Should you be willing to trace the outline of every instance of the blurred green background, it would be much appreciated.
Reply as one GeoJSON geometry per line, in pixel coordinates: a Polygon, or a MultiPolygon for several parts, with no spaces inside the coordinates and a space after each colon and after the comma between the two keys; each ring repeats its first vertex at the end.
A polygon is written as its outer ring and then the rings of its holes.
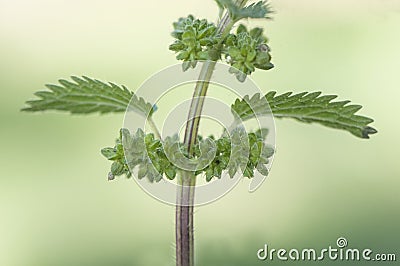
{"type": "MultiPolygon", "coordinates": [[[[169,50],[171,23],[179,17],[192,13],[197,16],[216,19],[217,11],[214,1],[123,1],[0,0],[0,65],[1,113],[0,161],[2,165],[0,183],[0,266],[129,265],[174,265],[174,208],[158,202],[139,189],[133,180],[120,179],[108,183],[106,177],[110,165],[100,154],[101,147],[112,145],[122,122],[122,115],[92,116],[82,117],[56,113],[34,114],[19,113],[19,110],[35,91],[43,89],[43,85],[71,75],[85,75],[126,85],[133,91],[150,75],[176,62],[169,50]]],[[[375,118],[374,126],[380,131],[369,140],[360,140],[347,133],[287,120],[277,121],[277,152],[271,174],[259,190],[251,194],[247,192],[248,181],[243,181],[230,193],[215,203],[197,208],[195,216],[197,265],[304,265],[298,262],[259,262],[255,252],[266,243],[275,248],[323,248],[335,244],[337,238],[344,235],[352,248],[370,248],[377,252],[396,253],[399,261],[400,188],[399,145],[400,126],[398,122],[400,91],[400,1],[380,0],[299,1],[273,0],[272,4],[276,12],[273,21],[249,23],[266,26],[276,68],[268,72],[256,71],[253,78],[263,90],[289,91],[319,90],[340,95],[340,99],[349,99],[364,106],[360,113],[375,118]]],[[[327,265],[341,265],[346,263],[325,261],[327,265]]]]}

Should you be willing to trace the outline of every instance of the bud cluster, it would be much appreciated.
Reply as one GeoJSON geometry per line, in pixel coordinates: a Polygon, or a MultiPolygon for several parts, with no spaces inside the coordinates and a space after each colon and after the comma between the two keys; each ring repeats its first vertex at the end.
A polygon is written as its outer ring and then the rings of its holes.
{"type": "Polygon", "coordinates": [[[230,72],[234,74],[239,81],[243,82],[247,76],[254,72],[256,68],[266,70],[273,68],[271,61],[270,49],[267,44],[267,39],[263,34],[263,29],[257,27],[248,31],[246,27],[242,24],[239,25],[236,34],[231,33],[226,36],[221,36],[217,34],[216,26],[204,19],[203,20],[195,19],[191,14],[186,18],[181,18],[173,24],[174,30],[171,35],[176,39],[174,43],[170,45],[169,49],[177,53],[176,59],[183,61],[183,70],[185,71],[191,67],[195,68],[197,61],[206,60],[216,61],[220,59],[224,56],[227,63],[232,66],[230,72]]]}
{"type": "MultiPolygon", "coordinates": [[[[173,137],[169,137],[164,141],[155,138],[152,133],[146,134],[140,128],[132,136],[128,129],[120,129],[120,135],[113,148],[104,148],[101,152],[109,160],[113,161],[109,175],[110,181],[116,176],[125,174],[128,178],[132,176],[131,170],[138,166],[137,178],[141,179],[147,177],[150,182],[158,182],[165,176],[168,180],[173,180],[180,169],[174,162],[175,159],[168,155],[173,150],[172,154],[183,156],[187,156],[185,146],[181,143],[176,143],[173,137]],[[178,148],[174,148],[175,144],[178,148]]],[[[211,181],[214,177],[221,178],[223,171],[228,171],[231,179],[240,169],[244,177],[253,178],[255,170],[266,176],[268,171],[265,165],[269,163],[269,159],[273,154],[273,149],[264,143],[268,133],[266,129],[262,129],[249,133],[245,132],[243,128],[237,128],[228,134],[224,133],[222,137],[217,139],[213,136],[204,139],[200,136],[195,147],[195,159],[201,158],[203,151],[212,152],[214,156],[206,163],[199,163],[203,166],[192,172],[196,175],[205,174],[206,180],[211,181]]]]}

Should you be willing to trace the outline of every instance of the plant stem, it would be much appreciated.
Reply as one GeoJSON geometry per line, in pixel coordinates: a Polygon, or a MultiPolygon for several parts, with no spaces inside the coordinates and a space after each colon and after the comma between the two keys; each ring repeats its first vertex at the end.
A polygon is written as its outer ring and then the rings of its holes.
{"type": "Polygon", "coordinates": [[[181,171],[178,176],[179,185],[177,192],[176,220],[176,266],[194,266],[193,233],[193,213],[194,191],[195,184],[196,180],[194,174],[188,171],[181,171]]]}
{"type": "MultiPolygon", "coordinates": [[[[176,222],[176,266],[194,266],[194,235],[193,212],[196,177],[193,173],[186,171],[182,171],[178,178],[179,187],[177,191],[176,222]]],[[[193,156],[194,149],[197,139],[199,125],[204,102],[212,75],[216,65],[216,61],[206,61],[203,65],[197,82],[195,88],[188,116],[185,132],[184,141],[189,157],[193,156]]],[[[234,24],[230,18],[227,11],[219,23],[217,34],[221,34],[221,40],[218,45],[222,45],[223,41],[229,33],[234,24]]],[[[248,0],[237,0],[236,4],[242,8],[248,0]]]]}
{"type": "Polygon", "coordinates": [[[161,140],[161,135],[153,119],[151,118],[153,117],[148,117],[147,120],[147,124],[148,122],[149,126],[155,135],[155,137],[161,140]]]}

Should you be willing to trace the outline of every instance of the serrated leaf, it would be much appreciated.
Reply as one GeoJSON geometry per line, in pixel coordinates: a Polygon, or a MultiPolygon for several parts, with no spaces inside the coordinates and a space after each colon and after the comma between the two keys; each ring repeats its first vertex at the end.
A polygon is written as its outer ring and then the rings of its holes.
{"type": "Polygon", "coordinates": [[[148,103],[142,98],[137,97],[133,92],[129,91],[126,87],[117,85],[112,83],[106,83],[86,77],[76,77],[74,76],[70,78],[74,81],[59,80],[60,85],[45,85],[50,91],[39,91],[34,94],[41,99],[26,102],[29,107],[23,108],[22,111],[33,112],[51,110],[66,111],[75,114],[88,114],[97,112],[101,113],[120,112],[125,112],[128,106],[131,110],[139,113],[145,116],[151,115],[155,109],[152,104],[148,103]]]}
{"type": "Polygon", "coordinates": [[[314,92],[310,93],[304,92],[292,95],[292,92],[285,93],[277,96],[275,92],[269,92],[263,98],[258,93],[252,97],[246,96],[242,99],[237,99],[231,108],[234,115],[238,116],[243,120],[248,120],[260,115],[266,115],[272,112],[275,118],[292,118],[305,123],[317,123],[332,128],[345,130],[358,137],[368,139],[369,135],[377,133],[377,130],[367,125],[373,122],[373,119],[355,114],[361,109],[361,105],[349,105],[350,101],[331,102],[338,96],[330,95],[321,95],[321,92],[314,92]],[[266,104],[268,101],[270,108],[266,104]]]}
{"type": "Polygon", "coordinates": [[[259,1],[259,2],[251,4],[239,10],[238,14],[236,15],[238,19],[249,18],[270,18],[269,16],[272,12],[270,8],[267,4],[267,1],[259,1]]]}
{"type": "Polygon", "coordinates": [[[233,21],[237,21],[241,19],[250,18],[270,18],[269,15],[272,12],[269,6],[266,1],[260,1],[249,5],[244,7],[238,6],[234,1],[230,0],[216,0],[217,3],[220,8],[226,8],[228,11],[230,16],[233,21]]]}

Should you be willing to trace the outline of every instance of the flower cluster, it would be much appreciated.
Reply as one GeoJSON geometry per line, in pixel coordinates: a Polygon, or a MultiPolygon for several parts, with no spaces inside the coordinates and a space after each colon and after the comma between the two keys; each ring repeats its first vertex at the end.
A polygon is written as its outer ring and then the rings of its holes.
{"type": "Polygon", "coordinates": [[[229,34],[226,36],[218,36],[216,27],[213,23],[209,23],[204,18],[203,20],[195,19],[191,14],[186,18],[181,18],[173,24],[174,28],[172,36],[176,39],[174,43],[170,45],[169,49],[177,53],[176,59],[183,61],[183,70],[185,71],[190,67],[194,68],[198,60],[209,60],[216,61],[222,58],[223,54],[228,64],[232,65],[230,72],[234,74],[239,81],[243,82],[247,76],[254,72],[256,68],[266,70],[273,68],[271,61],[270,49],[267,44],[267,39],[263,34],[263,29],[257,27],[248,31],[243,24],[239,25],[236,34],[229,34]]]}
{"type": "Polygon", "coordinates": [[[176,57],[179,60],[183,60],[183,69],[186,70],[190,67],[194,68],[198,60],[211,60],[210,48],[218,42],[216,36],[216,26],[212,23],[208,23],[208,21],[204,19],[200,20],[191,15],[186,18],[181,18],[173,24],[174,30],[171,35],[176,39],[174,43],[170,45],[169,49],[178,53],[176,57]]]}
{"type": "MultiPolygon", "coordinates": [[[[238,170],[242,170],[243,176],[250,178],[254,177],[254,171],[257,170],[261,175],[268,176],[268,170],[266,166],[269,162],[269,158],[273,155],[274,151],[273,148],[265,144],[265,141],[268,133],[268,129],[260,129],[254,132],[248,133],[245,132],[244,128],[238,127],[233,130],[230,134],[230,136],[223,136],[219,139],[215,140],[216,146],[216,156],[212,161],[203,171],[206,177],[206,181],[210,181],[214,177],[221,178],[222,172],[226,170],[231,178],[236,174],[238,170]]],[[[212,135],[210,138],[215,139],[212,135]]],[[[197,176],[200,172],[196,173],[197,176]]]]}
{"type": "MultiPolygon", "coordinates": [[[[223,171],[228,171],[230,177],[233,177],[240,169],[245,177],[252,178],[255,170],[266,176],[268,172],[266,165],[273,154],[273,149],[264,143],[268,131],[264,129],[257,130],[256,132],[246,133],[244,128],[238,127],[230,132],[229,135],[225,132],[221,138],[217,139],[213,136],[204,139],[200,136],[195,147],[195,156],[192,163],[197,167],[192,172],[196,175],[205,174],[206,180],[211,181],[214,177],[221,178],[223,171]],[[203,157],[202,154],[208,154],[203,157]]],[[[152,133],[146,134],[139,128],[135,134],[131,135],[128,129],[121,129],[119,137],[114,148],[106,148],[102,149],[102,154],[108,159],[113,161],[109,175],[110,181],[116,176],[125,174],[128,178],[132,176],[131,170],[138,166],[137,178],[141,179],[146,176],[150,182],[159,182],[164,176],[168,179],[173,180],[181,168],[176,163],[183,159],[187,159],[186,150],[183,144],[178,142],[179,138],[177,136],[169,137],[164,141],[155,138],[152,133]]]]}
{"type": "Polygon", "coordinates": [[[116,141],[115,145],[112,149],[111,147],[103,148],[101,151],[102,155],[108,159],[108,160],[113,161],[112,165],[111,166],[111,170],[108,175],[108,180],[112,180],[116,177],[114,176],[119,176],[125,174],[128,178],[132,177],[125,159],[124,151],[122,143],[122,129],[120,132],[120,136],[116,141]]]}
{"type": "Polygon", "coordinates": [[[128,129],[121,129],[119,138],[116,140],[116,144],[114,148],[105,148],[100,152],[108,159],[114,161],[111,167],[111,171],[109,174],[109,179],[125,174],[128,178],[132,175],[129,169],[133,169],[137,166],[139,167],[138,174],[138,178],[141,179],[146,176],[152,182],[161,180],[164,174],[169,179],[174,179],[176,175],[176,167],[169,161],[164,152],[162,143],[159,139],[155,139],[153,133],[146,134],[140,129],[133,135],[131,135],[128,129]]]}
{"type": "Polygon", "coordinates": [[[235,74],[238,80],[243,82],[248,74],[249,75],[256,70],[255,68],[266,70],[273,68],[273,64],[271,62],[270,50],[267,44],[267,38],[263,34],[263,29],[258,27],[248,31],[246,27],[242,24],[238,27],[236,35],[230,33],[225,42],[225,54],[227,61],[232,67],[230,72],[235,74]]]}

